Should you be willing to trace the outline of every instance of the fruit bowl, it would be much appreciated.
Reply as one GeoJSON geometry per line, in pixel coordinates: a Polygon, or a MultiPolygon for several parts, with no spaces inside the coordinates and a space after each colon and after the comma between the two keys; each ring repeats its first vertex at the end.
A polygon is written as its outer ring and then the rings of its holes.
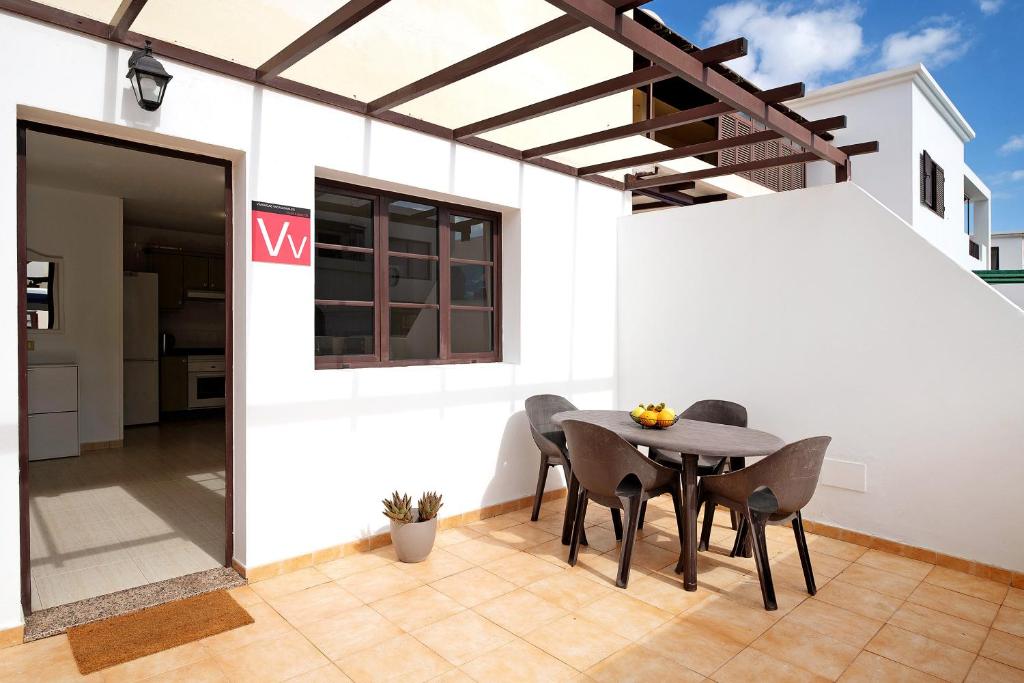
{"type": "Polygon", "coordinates": [[[658,420],[654,425],[647,425],[641,422],[640,418],[632,415],[630,415],[631,419],[643,429],[666,429],[676,424],[680,418],[677,414],[672,420],[658,420]]]}
{"type": "Polygon", "coordinates": [[[672,410],[663,403],[646,405],[642,404],[629,413],[631,419],[637,424],[646,429],[666,429],[674,425],[679,420],[679,416],[672,410]]]}

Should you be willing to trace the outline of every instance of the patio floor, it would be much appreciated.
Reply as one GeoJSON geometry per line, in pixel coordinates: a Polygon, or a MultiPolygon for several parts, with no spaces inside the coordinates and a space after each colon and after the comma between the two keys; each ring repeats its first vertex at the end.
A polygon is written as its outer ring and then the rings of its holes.
{"type": "MultiPolygon", "coordinates": [[[[733,532],[726,526],[716,526],[711,552],[699,554],[699,590],[688,594],[673,571],[678,546],[667,498],[650,508],[627,591],[613,586],[617,552],[607,510],[594,505],[588,516],[590,548],[582,550],[577,568],[565,565],[566,550],[558,540],[564,500],[547,503],[539,523],[529,523],[526,509],[441,532],[430,560],[414,566],[397,563],[389,546],[232,590],[256,623],[94,674],[94,680],[222,680],[369,681],[374,680],[513,681],[730,681],[877,680],[1024,681],[1024,590],[821,536],[808,534],[819,592],[813,599],[806,594],[793,540],[788,528],[768,528],[779,607],[777,612],[764,612],[752,560],[725,556],[733,532]]],[[[0,651],[0,680],[72,680],[78,675],[64,635],[0,651]]],[[[721,511],[715,521],[727,525],[729,516],[721,511]]]]}

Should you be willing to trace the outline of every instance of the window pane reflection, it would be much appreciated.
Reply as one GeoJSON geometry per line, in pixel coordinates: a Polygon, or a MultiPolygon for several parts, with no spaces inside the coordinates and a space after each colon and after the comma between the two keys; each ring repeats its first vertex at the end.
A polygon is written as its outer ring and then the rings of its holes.
{"type": "Polygon", "coordinates": [[[373,202],[369,199],[349,196],[322,188],[318,188],[315,209],[315,240],[320,243],[368,248],[373,248],[373,202]]]}
{"type": "Polygon", "coordinates": [[[328,249],[316,249],[315,298],[321,300],[374,301],[374,284],[373,255],[369,253],[351,252],[328,249]]]}
{"type": "Polygon", "coordinates": [[[481,353],[493,351],[494,347],[493,334],[493,320],[491,311],[461,310],[452,310],[451,315],[451,349],[452,353],[481,353]]]}
{"type": "Polygon", "coordinates": [[[438,261],[397,257],[390,257],[389,262],[388,280],[390,301],[406,303],[438,303],[438,261]]]}
{"type": "Polygon", "coordinates": [[[458,305],[491,306],[492,302],[491,288],[490,284],[491,278],[490,267],[477,265],[463,265],[451,266],[451,304],[458,305]]]}
{"type": "Polygon", "coordinates": [[[450,228],[451,242],[451,256],[455,258],[486,261],[493,260],[491,245],[492,222],[486,220],[452,215],[450,228]]]}
{"type": "Polygon", "coordinates": [[[394,308],[390,309],[390,358],[394,360],[425,359],[436,359],[439,355],[439,325],[437,309],[406,308],[394,308]]]}
{"type": "Polygon", "coordinates": [[[315,355],[362,355],[375,353],[374,334],[374,316],[372,307],[353,307],[316,305],[315,310],[315,355]]]}
{"type": "Polygon", "coordinates": [[[438,207],[403,200],[390,202],[388,216],[389,251],[429,255],[437,255],[438,227],[438,207]]]}

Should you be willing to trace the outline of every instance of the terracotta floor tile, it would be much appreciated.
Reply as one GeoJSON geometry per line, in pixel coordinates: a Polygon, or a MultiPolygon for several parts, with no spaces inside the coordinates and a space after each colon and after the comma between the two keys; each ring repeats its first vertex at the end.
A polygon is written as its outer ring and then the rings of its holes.
{"type": "Polygon", "coordinates": [[[214,658],[210,657],[145,679],[149,683],[221,683],[229,680],[214,658]]]}
{"type": "Polygon", "coordinates": [[[516,550],[488,536],[482,536],[449,546],[445,550],[475,565],[481,565],[514,554],[516,550]]]}
{"type": "Polygon", "coordinates": [[[409,563],[397,562],[393,566],[397,569],[423,583],[430,583],[463,571],[470,568],[474,565],[463,559],[442,549],[435,549],[423,562],[409,563]]]}
{"type": "MultiPolygon", "coordinates": [[[[633,568],[641,567],[653,570],[659,569],[664,566],[678,562],[679,555],[678,551],[671,551],[644,541],[634,542],[632,561],[633,568]]],[[[613,554],[617,555],[617,551],[613,554]]]]}
{"type": "Polygon", "coordinates": [[[475,538],[482,534],[467,527],[455,527],[438,532],[435,541],[435,546],[441,548],[475,538]]]}
{"type": "Polygon", "coordinates": [[[655,681],[670,683],[699,683],[705,680],[703,676],[686,668],[654,651],[635,644],[614,654],[590,668],[585,672],[590,679],[603,683],[648,683],[655,681]]]}
{"type": "Polygon", "coordinates": [[[610,591],[619,589],[610,588],[586,577],[584,573],[574,570],[563,572],[559,574],[526,586],[527,590],[544,599],[552,604],[568,611],[572,612],[604,596],[608,595],[610,591]]]}
{"type": "Polygon", "coordinates": [[[899,556],[878,550],[870,549],[858,558],[855,562],[920,581],[934,569],[934,565],[924,562],[899,556]]]}
{"type": "Polygon", "coordinates": [[[447,672],[431,680],[431,683],[473,683],[473,680],[470,676],[459,669],[452,669],[447,672]]]}
{"type": "Polygon", "coordinates": [[[705,601],[682,614],[680,618],[719,632],[736,641],[747,645],[771,627],[781,617],[776,613],[762,609],[756,609],[725,598],[719,597],[705,601]]]}
{"type": "Polygon", "coordinates": [[[865,646],[884,624],[881,620],[873,619],[819,600],[806,600],[788,614],[782,621],[798,624],[860,649],[865,646]]]}
{"type": "Polygon", "coordinates": [[[836,577],[836,579],[897,598],[906,599],[918,585],[920,581],[858,563],[853,563],[836,577]]]}
{"type": "Polygon", "coordinates": [[[341,579],[351,575],[391,564],[386,558],[370,553],[355,553],[327,563],[316,565],[316,569],[333,580],[341,579]]]}
{"type": "Polygon", "coordinates": [[[245,585],[234,588],[228,590],[228,594],[240,605],[244,607],[264,602],[263,598],[253,591],[249,585],[245,585]]]}
{"type": "Polygon", "coordinates": [[[924,580],[931,584],[998,604],[1002,603],[1008,592],[1010,586],[943,567],[935,566],[924,580]]]}
{"type": "Polygon", "coordinates": [[[962,681],[972,665],[975,654],[937,642],[923,636],[886,624],[867,646],[867,650],[948,681],[955,682],[962,681]]]}
{"type": "MultiPolygon", "coordinates": [[[[750,608],[764,611],[764,601],[758,579],[755,575],[721,590],[721,595],[750,608]]],[[[776,574],[773,572],[773,581],[776,597],[777,610],[771,614],[776,618],[780,618],[810,597],[802,583],[802,573],[800,580],[801,590],[795,589],[789,584],[776,580],[776,574]]]]}
{"type": "Polygon", "coordinates": [[[524,586],[534,582],[563,572],[569,566],[561,567],[528,553],[519,552],[513,555],[490,562],[484,565],[484,569],[518,586],[524,586]]]}
{"type": "MultiPolygon", "coordinates": [[[[825,553],[810,551],[812,569],[816,579],[833,578],[846,569],[851,563],[850,561],[834,557],[825,553]]],[[[802,567],[798,553],[794,552],[777,560],[776,563],[794,567],[802,572],[802,567]]]]}
{"type": "Polygon", "coordinates": [[[501,646],[515,638],[513,634],[497,625],[475,612],[467,610],[412,632],[413,636],[453,665],[458,666],[501,646]]]}
{"type": "MultiPolygon", "coordinates": [[[[465,528],[484,534],[514,526],[524,523],[521,519],[509,514],[504,514],[473,522],[465,525],[465,528]]],[[[561,512],[562,507],[558,507],[558,512],[561,512]]],[[[560,504],[564,506],[564,501],[560,504]]]]}
{"type": "Polygon", "coordinates": [[[383,566],[347,576],[337,581],[340,586],[366,603],[373,602],[411,589],[423,585],[419,580],[388,564],[383,566]]]}
{"type": "MultiPolygon", "coordinates": [[[[601,555],[594,553],[580,554],[576,567],[569,570],[577,574],[588,578],[610,588],[616,587],[619,564],[619,551],[612,551],[601,555]]],[[[633,564],[629,573],[629,577],[642,573],[645,569],[633,564]]]]}
{"type": "Polygon", "coordinates": [[[66,661],[73,664],[73,658],[66,634],[18,645],[0,650],[0,680],[20,674],[30,673],[47,663],[66,661]]]}
{"type": "Polygon", "coordinates": [[[689,669],[704,675],[709,675],[744,649],[744,645],[722,634],[703,625],[677,617],[649,634],[639,641],[640,645],[657,652],[689,669]]]}
{"type": "Polygon", "coordinates": [[[672,530],[664,530],[652,525],[646,528],[642,538],[643,542],[672,553],[674,557],[678,557],[680,550],[680,544],[678,536],[676,532],[672,530]]]}
{"type": "Polygon", "coordinates": [[[336,660],[353,653],[370,647],[384,640],[400,635],[402,630],[368,606],[362,606],[331,618],[309,623],[299,627],[300,632],[305,636],[330,659],[336,660]]]}
{"type": "Polygon", "coordinates": [[[794,622],[783,620],[772,627],[753,643],[752,647],[773,657],[831,680],[836,680],[860,652],[860,648],[850,645],[794,622]]]}
{"type": "Polygon", "coordinates": [[[535,522],[527,521],[526,523],[537,529],[548,533],[554,536],[561,536],[563,529],[564,515],[560,514],[546,517],[535,522]]]}
{"type": "Polygon", "coordinates": [[[1004,605],[1001,606],[993,623],[992,627],[1019,637],[1024,637],[1024,610],[1015,609],[1004,605]]]}
{"type": "MultiPolygon", "coordinates": [[[[516,589],[516,585],[480,567],[475,567],[434,582],[429,585],[466,607],[472,607],[516,589]]],[[[544,562],[533,557],[538,562],[544,562]]],[[[520,554],[515,557],[524,556],[520,554]]]]}
{"type": "Polygon", "coordinates": [[[989,633],[980,653],[982,656],[1019,669],[1024,670],[1024,638],[993,629],[989,633]]]}
{"type": "Polygon", "coordinates": [[[846,583],[838,579],[822,587],[813,599],[820,600],[873,619],[885,621],[898,609],[902,600],[851,584],[846,583]]]}
{"type": "Polygon", "coordinates": [[[1009,589],[1004,599],[1003,604],[1011,608],[1024,610],[1024,590],[1017,588],[1009,588],[1009,589]]]}
{"type": "Polygon", "coordinates": [[[390,621],[406,631],[412,631],[435,622],[462,611],[465,607],[433,587],[425,585],[397,595],[392,596],[370,604],[371,607],[390,621]]]}
{"type": "Polygon", "coordinates": [[[520,550],[546,542],[556,538],[555,534],[538,528],[529,523],[524,523],[488,532],[488,536],[509,546],[520,550]]]}
{"type": "Polygon", "coordinates": [[[587,538],[590,549],[600,553],[609,551],[617,548],[619,542],[616,538],[612,529],[599,526],[587,527],[587,538]]]}
{"type": "MultiPolygon", "coordinates": [[[[569,546],[563,545],[558,537],[554,539],[526,549],[526,552],[541,559],[564,569],[568,567],[567,561],[569,552],[569,546]]],[[[589,555],[599,555],[604,552],[595,548],[580,546],[579,558],[589,555]]]]}
{"type": "Polygon", "coordinates": [[[754,680],[760,683],[776,683],[819,682],[828,680],[798,667],[749,647],[730,660],[710,677],[718,683],[749,683],[754,680]]]}
{"type": "Polygon", "coordinates": [[[289,594],[320,584],[330,581],[329,577],[315,568],[310,567],[273,578],[250,584],[251,589],[265,600],[289,594]]]}
{"type": "Polygon", "coordinates": [[[573,679],[577,673],[573,668],[556,658],[524,641],[517,639],[504,646],[479,657],[461,667],[464,672],[480,683],[519,683],[525,681],[543,681],[547,683],[556,683],[573,679]]]}
{"type": "Polygon", "coordinates": [[[589,604],[578,610],[577,614],[606,629],[630,640],[636,640],[673,618],[673,614],[632,597],[621,591],[617,591],[612,594],[589,604]]]}
{"type": "Polygon", "coordinates": [[[641,574],[631,577],[626,593],[631,596],[675,615],[693,607],[707,599],[718,595],[704,587],[699,585],[696,591],[684,591],[681,575],[656,573],[650,574],[641,574]]]}
{"type": "Polygon", "coordinates": [[[356,683],[399,680],[410,683],[429,680],[451,668],[450,664],[437,654],[409,635],[403,635],[382,642],[368,649],[346,656],[337,662],[340,669],[356,683]]]}
{"type": "Polygon", "coordinates": [[[330,664],[305,673],[293,678],[288,679],[288,683],[350,683],[351,679],[347,676],[334,664],[330,664]]]}
{"type": "Polygon", "coordinates": [[[935,683],[940,679],[897,662],[866,651],[862,651],[839,679],[840,683],[935,683]]]}
{"type": "Polygon", "coordinates": [[[999,608],[996,604],[937,586],[927,583],[922,583],[908,598],[908,602],[917,604],[985,626],[990,626],[994,620],[999,608]]]}
{"type": "Polygon", "coordinates": [[[330,582],[278,597],[268,598],[269,604],[290,623],[297,625],[330,617],[361,605],[361,601],[335,583],[330,582]]]}
{"type": "Polygon", "coordinates": [[[904,603],[889,620],[890,624],[927,637],[933,640],[975,653],[979,651],[988,633],[987,627],[913,603],[904,603]]]}
{"type": "MultiPolygon", "coordinates": [[[[698,584],[717,591],[725,590],[737,583],[751,578],[756,570],[746,571],[737,571],[736,567],[731,567],[713,553],[699,553],[698,558],[698,569],[697,576],[698,584]]],[[[662,569],[662,573],[670,573],[674,572],[674,567],[669,566],[662,569]]]]}
{"type": "Polygon", "coordinates": [[[292,630],[291,626],[268,604],[263,603],[249,606],[245,609],[254,618],[254,623],[211,636],[200,641],[203,645],[213,652],[225,652],[247,646],[255,642],[277,637],[292,630]]]}
{"type": "Polygon", "coordinates": [[[517,635],[521,636],[536,628],[565,615],[565,610],[538,596],[524,589],[519,589],[476,606],[474,610],[500,626],[517,635]]]}
{"type": "Polygon", "coordinates": [[[977,657],[964,683],[1024,683],[1024,671],[983,657],[977,657]]]}
{"type": "Polygon", "coordinates": [[[808,546],[810,550],[830,555],[834,557],[848,561],[855,561],[869,549],[866,547],[827,537],[811,534],[807,534],[807,538],[808,546]]]}
{"type": "Polygon", "coordinates": [[[581,617],[570,614],[530,632],[524,637],[527,641],[578,670],[583,671],[628,645],[629,641],[603,627],[581,617]]]}
{"type": "Polygon", "coordinates": [[[138,681],[211,658],[210,650],[197,641],[175,647],[102,670],[102,676],[104,683],[118,683],[133,681],[138,681]]]}
{"type": "Polygon", "coordinates": [[[230,680],[241,681],[272,680],[285,680],[330,663],[328,659],[301,634],[294,632],[289,632],[277,637],[254,643],[240,649],[216,654],[218,664],[230,680]]]}

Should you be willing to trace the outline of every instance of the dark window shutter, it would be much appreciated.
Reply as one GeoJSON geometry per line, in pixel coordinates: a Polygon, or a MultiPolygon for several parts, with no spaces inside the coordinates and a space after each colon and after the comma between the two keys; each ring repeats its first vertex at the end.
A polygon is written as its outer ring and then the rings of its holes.
{"type": "Polygon", "coordinates": [[[933,162],[927,152],[922,152],[920,159],[920,200],[922,204],[930,207],[934,207],[933,200],[934,195],[933,192],[934,187],[932,179],[932,170],[933,162]]]}
{"type": "Polygon", "coordinates": [[[940,216],[944,217],[945,213],[944,184],[944,172],[941,166],[934,165],[934,191],[935,195],[934,206],[935,210],[940,216]]]}

